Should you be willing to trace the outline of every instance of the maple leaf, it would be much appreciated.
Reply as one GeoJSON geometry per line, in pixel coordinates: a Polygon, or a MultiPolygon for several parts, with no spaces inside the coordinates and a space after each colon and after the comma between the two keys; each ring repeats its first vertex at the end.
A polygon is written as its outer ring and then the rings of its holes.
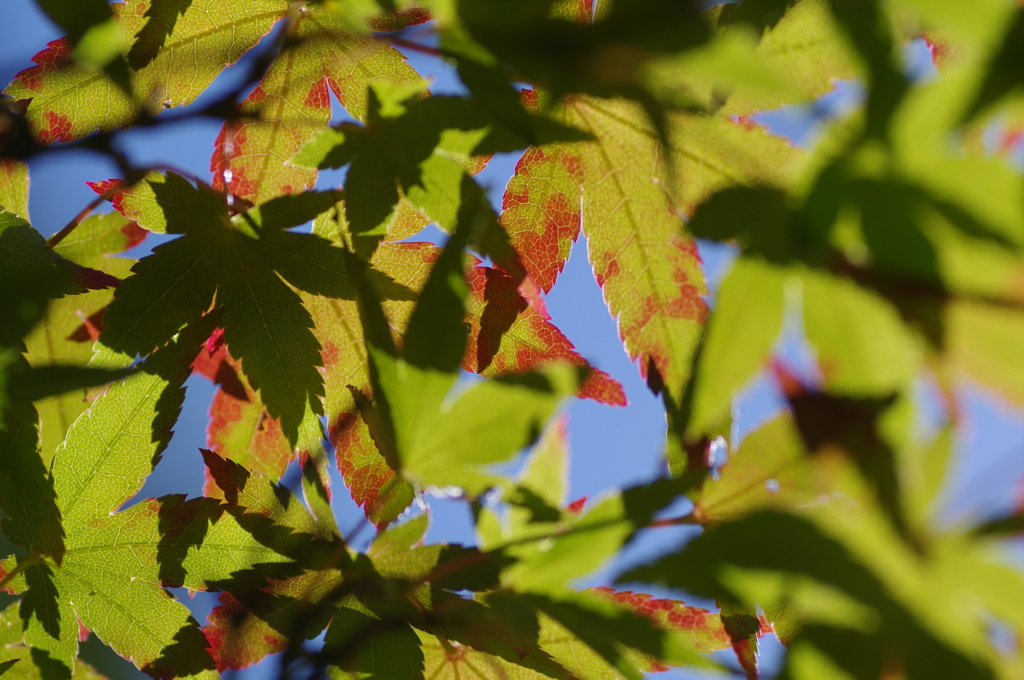
{"type": "MultiPolygon", "coordinates": [[[[99,290],[80,295],[65,297],[51,302],[42,321],[26,339],[27,359],[33,365],[87,363],[92,355],[92,344],[101,328],[104,311],[113,296],[112,290],[99,290]]],[[[89,217],[55,247],[55,252],[80,265],[99,270],[121,279],[128,276],[134,260],[120,257],[108,257],[138,245],[147,233],[117,213],[89,217]]],[[[44,463],[48,464],[71,424],[88,406],[86,391],[81,390],[36,401],[41,424],[41,447],[44,463]]]]}
{"type": "Polygon", "coordinates": [[[29,181],[27,165],[23,162],[3,157],[0,161],[0,207],[9,212],[19,216],[23,219],[28,220],[28,195],[29,181]]]}
{"type": "MultiPolygon", "coordinates": [[[[369,377],[365,366],[366,356],[360,345],[351,340],[364,337],[355,302],[303,297],[316,322],[316,332],[323,348],[326,393],[325,404],[331,438],[336,447],[339,467],[354,499],[375,523],[388,523],[412,501],[412,489],[403,483],[376,450],[364,421],[356,413],[356,404],[346,386],[351,384],[369,395],[369,377]]],[[[559,330],[520,296],[510,278],[498,270],[471,265],[466,271],[468,290],[465,321],[470,325],[466,352],[460,366],[489,377],[530,370],[559,359],[578,365],[586,365],[559,330]]],[[[382,282],[376,288],[390,324],[397,333],[403,333],[414,306],[415,293],[421,289],[441,249],[426,243],[383,243],[372,258],[373,267],[413,294],[397,296],[382,282]]],[[[592,369],[581,387],[579,396],[617,404],[624,401],[621,386],[602,372],[592,369]]],[[[322,217],[315,224],[315,232],[340,241],[338,230],[344,226],[322,217]]]]}
{"type": "Polygon", "coordinates": [[[209,189],[196,190],[181,177],[173,174],[144,180],[157,197],[168,195],[162,214],[167,232],[183,236],[160,246],[136,264],[108,308],[100,342],[127,355],[150,352],[179,327],[209,308],[216,293],[217,305],[225,308],[224,339],[233,356],[239,359],[249,383],[260,392],[272,417],[279,418],[288,440],[294,442],[308,406],[319,413],[323,381],[316,368],[320,363],[319,346],[310,329],[314,323],[296,293],[278,277],[278,273],[300,288],[335,295],[346,295],[346,283],[336,275],[344,265],[338,258],[341,251],[314,235],[292,233],[284,230],[321,212],[337,200],[331,193],[312,193],[282,197],[230,220],[223,205],[209,189]],[[298,212],[279,212],[286,202],[298,212]]]}
{"type": "Polygon", "coordinates": [[[51,480],[39,452],[38,413],[28,401],[78,387],[102,383],[106,380],[90,380],[90,371],[79,371],[76,379],[50,390],[44,376],[34,372],[21,355],[22,339],[45,315],[48,302],[83,292],[91,288],[103,288],[118,281],[100,272],[77,265],[46,247],[41,235],[20,218],[9,212],[0,212],[0,284],[7,293],[0,304],[0,312],[5,320],[0,332],[0,448],[4,452],[0,459],[0,506],[8,516],[3,521],[7,536],[24,549],[53,557],[59,562],[64,552],[63,534],[51,480]],[[21,391],[35,394],[17,394],[21,391]]]}
{"type": "Polygon", "coordinates": [[[326,11],[304,11],[290,31],[297,45],[284,51],[274,62],[262,80],[243,103],[243,110],[258,114],[259,120],[252,122],[227,122],[216,140],[210,164],[214,187],[259,204],[275,196],[312,188],[317,172],[289,164],[289,159],[319,130],[327,125],[331,117],[330,96],[331,91],[354,119],[363,120],[367,114],[367,86],[374,81],[414,82],[420,79],[397,50],[371,37],[356,36],[348,32],[340,21],[326,11]]]}
{"type": "Polygon", "coordinates": [[[204,449],[203,454],[211,479],[227,502],[229,512],[265,543],[275,546],[279,551],[295,555],[315,570],[285,578],[273,578],[255,592],[236,588],[238,597],[228,592],[221,594],[220,603],[211,613],[203,632],[211,642],[211,651],[219,670],[244,668],[285,647],[290,636],[300,628],[314,636],[326,626],[327,618],[319,619],[319,626],[305,619],[321,599],[329,595],[343,580],[343,572],[333,566],[324,567],[322,551],[327,549],[327,565],[344,563],[344,546],[335,532],[327,532],[289,491],[261,475],[250,472],[236,463],[204,449]]]}
{"type": "MultiPolygon", "coordinates": [[[[256,44],[287,11],[287,3],[282,0],[264,0],[226,5],[209,0],[175,0],[152,3],[147,0],[112,5],[120,31],[137,39],[121,48],[133,71],[134,88],[139,100],[153,113],[167,106],[187,105],[209,86],[220,72],[256,44]]],[[[63,38],[52,42],[32,58],[36,66],[21,71],[5,92],[16,99],[32,99],[26,114],[39,142],[69,141],[99,130],[111,130],[127,123],[140,112],[137,106],[101,69],[72,59],[70,42],[63,38]]]]}
{"type": "Polygon", "coordinates": [[[368,355],[374,399],[373,405],[353,387],[353,394],[381,454],[407,478],[423,485],[456,485],[473,495],[500,481],[477,468],[507,458],[533,439],[536,425],[549,417],[560,400],[577,389],[576,378],[567,366],[555,364],[532,375],[510,376],[482,382],[469,388],[452,405],[440,408],[454,382],[465,352],[464,301],[466,290],[461,256],[484,198],[478,185],[464,175],[457,224],[453,235],[433,266],[410,318],[404,335],[401,359],[397,354],[387,319],[361,269],[364,265],[350,257],[350,263],[368,355]],[[471,407],[476,400],[488,400],[494,408],[485,414],[471,407]]]}
{"type": "Polygon", "coordinates": [[[286,558],[258,543],[210,498],[185,502],[179,495],[152,499],[116,513],[117,509],[137,492],[167,444],[184,397],[183,383],[198,349],[215,325],[214,314],[185,329],[178,339],[151,356],[140,366],[140,373],[112,386],[75,422],[54,458],[52,473],[59,508],[67,534],[63,560],[52,564],[35,554],[15,559],[14,569],[21,571],[15,586],[22,594],[21,614],[25,628],[25,641],[57,664],[59,676],[69,677],[77,651],[80,621],[122,655],[154,676],[216,677],[203,635],[185,607],[170,598],[160,585],[205,589],[228,582],[237,573],[262,563],[287,562],[286,558]]]}
{"type": "MultiPolygon", "coordinates": [[[[19,614],[19,607],[12,603],[0,613],[0,671],[10,680],[43,680],[44,676],[40,668],[31,661],[32,650],[23,643],[22,619],[19,614]]],[[[105,680],[105,676],[98,673],[81,659],[76,659],[72,676],[77,680],[105,680]]]]}
{"type": "Polygon", "coordinates": [[[564,264],[581,218],[594,272],[630,356],[639,360],[641,373],[657,390],[663,385],[678,400],[690,373],[691,358],[708,312],[703,297],[707,291],[694,241],[683,235],[683,219],[720,187],[740,182],[789,181],[801,156],[792,146],[758,127],[745,127],[721,118],[681,114],[668,117],[676,183],[667,176],[656,136],[638,107],[618,100],[600,100],[578,97],[564,101],[553,113],[562,122],[592,134],[597,140],[528,150],[506,192],[502,220],[508,227],[514,248],[531,254],[523,261],[530,275],[550,287],[564,264]]]}
{"type": "MultiPolygon", "coordinates": [[[[783,77],[788,86],[787,90],[756,89],[752,87],[737,87],[729,93],[722,112],[744,116],[798,102],[811,101],[832,90],[836,81],[850,79],[857,75],[855,61],[839,39],[838,29],[826,3],[821,0],[798,0],[785,9],[785,13],[773,26],[767,27],[758,43],[757,52],[765,65],[783,77]]],[[[723,6],[718,25],[728,25],[730,9],[723,6]]]]}

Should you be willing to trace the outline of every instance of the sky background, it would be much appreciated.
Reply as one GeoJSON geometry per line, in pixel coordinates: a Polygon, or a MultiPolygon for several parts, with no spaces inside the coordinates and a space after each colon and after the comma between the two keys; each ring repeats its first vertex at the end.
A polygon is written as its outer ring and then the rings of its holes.
{"type": "MultiPolygon", "coordinates": [[[[659,400],[651,394],[624,351],[587,260],[585,239],[581,236],[546,303],[553,320],[585,358],[623,383],[630,405],[622,409],[576,399],[567,409],[572,460],[570,498],[597,497],[604,491],[650,480],[664,473],[664,414],[659,400]]],[[[966,415],[960,430],[957,465],[943,497],[943,521],[953,523],[1006,511],[1017,500],[1024,471],[1024,414],[978,388],[967,388],[961,393],[966,415]]],[[[30,214],[34,226],[47,236],[59,229],[96,196],[84,183],[119,176],[114,165],[102,156],[81,152],[43,155],[30,161],[30,214]]],[[[194,375],[187,383],[187,398],[173,441],[137,499],[175,493],[201,496],[204,469],[198,448],[205,445],[206,414],[214,388],[204,379],[194,375]]],[[[136,164],[165,163],[208,179],[209,156],[221,124],[197,118],[178,125],[125,132],[118,138],[122,148],[136,164]]],[[[58,32],[29,0],[4,0],[0,24],[0,83],[6,85],[58,32]]],[[[757,117],[772,130],[803,146],[811,145],[821,123],[859,101],[859,87],[848,82],[812,106],[792,107],[757,117]]],[[[672,549],[696,533],[692,527],[651,530],[609,567],[582,582],[581,586],[606,583],[621,569],[672,549]]],[[[781,396],[771,380],[762,375],[742,395],[735,410],[736,434],[743,436],[782,408],[781,396]]],[[[432,518],[429,541],[473,542],[471,519],[464,503],[426,497],[432,518]]],[[[497,208],[519,155],[497,156],[478,177],[497,208]]],[[[462,92],[453,72],[437,59],[410,52],[410,63],[423,75],[433,78],[432,91],[439,93],[462,92]]],[[[783,361],[800,370],[811,370],[813,355],[802,341],[800,328],[791,323],[777,346],[783,361]]],[[[732,250],[719,244],[699,243],[712,293],[730,265],[732,250]]],[[[343,488],[335,470],[335,507],[339,525],[347,537],[363,516],[343,488]]],[[[933,72],[925,48],[919,43],[907,48],[907,68],[918,77],[930,77],[933,72]]],[[[240,68],[228,69],[193,106],[200,107],[239,79],[240,68]]],[[[769,678],[780,661],[780,645],[770,636],[762,641],[762,666],[769,678]]],[[[217,596],[203,593],[191,599],[178,592],[202,623],[217,596]]],[[[117,663],[118,658],[93,640],[85,646],[91,662],[117,663]]],[[[271,678],[278,668],[272,661],[237,675],[240,680],[271,678]]],[[[704,677],[701,673],[679,669],[654,676],[670,680],[704,677]]],[[[339,173],[322,173],[319,188],[337,186],[339,173]]],[[[139,258],[160,241],[152,236],[131,255],[139,258]]],[[[921,403],[934,403],[927,383],[920,384],[921,403]]],[[[364,530],[354,544],[364,548],[372,533],[364,530]]],[[[443,236],[431,227],[424,238],[436,241],[443,236]]],[[[936,415],[935,407],[925,408],[924,425],[936,415]]],[[[348,118],[335,102],[335,120],[348,118]]],[[[666,591],[646,589],[659,595],[677,595],[666,591]]],[[[682,503],[673,510],[686,512],[682,503]]]]}

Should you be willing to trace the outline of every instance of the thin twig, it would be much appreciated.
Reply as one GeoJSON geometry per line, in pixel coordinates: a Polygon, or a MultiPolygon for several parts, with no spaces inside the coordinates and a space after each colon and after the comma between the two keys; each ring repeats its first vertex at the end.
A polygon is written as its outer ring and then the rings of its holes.
{"type": "Polygon", "coordinates": [[[0,590],[4,589],[7,584],[27,569],[41,562],[41,558],[38,553],[32,552],[23,560],[19,561],[15,568],[0,579],[0,590]]]}
{"type": "Polygon", "coordinates": [[[395,36],[384,36],[384,39],[396,46],[405,48],[414,51],[433,56],[443,58],[450,56],[440,49],[424,45],[395,36]]]}
{"type": "Polygon", "coordinates": [[[655,528],[671,526],[684,525],[703,526],[703,523],[693,515],[693,512],[683,516],[653,521],[643,528],[655,528]]]}
{"type": "Polygon", "coordinates": [[[84,208],[67,224],[63,228],[53,235],[46,241],[45,245],[51,249],[56,246],[63,240],[97,208],[102,202],[108,198],[107,194],[113,194],[115,190],[111,189],[94,199],[84,208]]]}

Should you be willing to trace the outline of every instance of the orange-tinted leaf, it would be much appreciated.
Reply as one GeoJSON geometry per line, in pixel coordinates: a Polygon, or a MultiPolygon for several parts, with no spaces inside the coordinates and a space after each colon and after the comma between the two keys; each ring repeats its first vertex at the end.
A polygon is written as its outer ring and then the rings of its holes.
{"type": "Polygon", "coordinates": [[[327,12],[308,11],[291,30],[301,42],[278,57],[260,83],[243,103],[243,108],[258,115],[258,122],[227,122],[216,141],[210,168],[215,188],[230,187],[231,193],[259,204],[275,196],[310,189],[315,181],[316,171],[293,166],[286,163],[316,131],[327,125],[331,116],[331,92],[354,118],[363,119],[367,110],[367,86],[373,80],[413,81],[419,78],[397,50],[379,41],[345,33],[340,23],[327,12]]]}
{"type": "MultiPolygon", "coordinates": [[[[710,653],[730,648],[732,642],[719,614],[700,608],[689,606],[680,601],[654,598],[647,594],[628,591],[615,591],[611,588],[599,587],[591,590],[617,603],[625,609],[649,618],[660,628],[665,630],[685,632],[688,640],[696,650],[705,653],[710,653]]],[[[640,659],[633,658],[640,668],[648,672],[668,670],[668,667],[652,658],[640,659]]]]}
{"type": "MultiPolygon", "coordinates": [[[[287,0],[254,0],[241,3],[225,3],[214,0],[168,0],[153,8],[147,0],[112,5],[124,36],[139,36],[134,45],[130,39],[125,46],[125,56],[135,69],[134,78],[138,101],[145,102],[154,113],[167,106],[179,106],[193,101],[223,70],[256,44],[287,11],[287,0]]],[[[129,121],[138,111],[129,99],[100,69],[80,64],[72,60],[70,43],[64,38],[53,42],[32,58],[36,65],[19,73],[6,92],[16,99],[32,99],[26,114],[36,136],[43,143],[72,140],[98,130],[111,130],[129,121]]]]}
{"type": "Polygon", "coordinates": [[[583,168],[579,157],[563,146],[551,146],[528,149],[516,165],[515,172],[504,192],[501,220],[516,251],[520,253],[523,266],[536,284],[545,292],[549,292],[569,256],[572,245],[579,237],[581,221],[580,188],[583,182],[583,168]]]}
{"type": "MultiPolygon", "coordinates": [[[[557,175],[562,183],[580,177],[580,205],[592,266],[630,357],[639,361],[641,373],[656,391],[664,385],[677,400],[689,375],[692,355],[703,328],[707,307],[704,299],[707,289],[695,243],[684,234],[684,218],[719,188],[737,183],[788,182],[802,157],[786,140],[770,136],[764,129],[706,115],[672,114],[668,121],[674,168],[670,174],[655,134],[641,108],[625,101],[576,97],[563,102],[556,114],[562,122],[591,133],[596,140],[561,146],[559,154],[567,171],[557,175]]],[[[535,204],[569,205],[574,195],[556,183],[541,183],[535,204]],[[557,198],[556,190],[566,195],[565,202],[557,198]]],[[[556,237],[547,230],[532,236],[553,254],[568,246],[569,239],[556,237]]],[[[535,221],[536,230],[548,229],[543,219],[535,221]]],[[[547,261],[558,267],[558,255],[547,261]]]]}
{"type": "MultiPolygon", "coordinates": [[[[294,456],[294,451],[281,428],[279,419],[270,417],[258,394],[245,382],[238,364],[228,353],[223,340],[223,329],[217,329],[200,352],[192,366],[194,372],[203,375],[219,386],[212,399],[207,427],[207,447],[215,453],[275,482],[279,481],[294,456]]],[[[203,493],[209,497],[223,498],[221,490],[208,473],[203,493]]]]}
{"type": "Polygon", "coordinates": [[[431,18],[428,10],[424,8],[410,8],[387,13],[375,18],[370,19],[368,23],[373,30],[379,32],[386,32],[397,31],[408,27],[426,22],[431,18]]]}
{"type": "MultiPolygon", "coordinates": [[[[413,500],[412,487],[398,478],[376,448],[354,402],[349,385],[369,395],[369,385],[361,326],[356,302],[305,295],[304,301],[316,323],[315,331],[322,349],[329,435],[336,448],[339,468],[353,497],[376,524],[388,524],[413,500]]],[[[542,314],[529,305],[506,274],[492,268],[472,266],[466,274],[470,288],[466,320],[470,328],[469,346],[462,367],[489,377],[527,371],[558,359],[585,366],[585,360],[577,354],[568,339],[542,314]]],[[[376,252],[371,264],[408,290],[419,291],[441,249],[429,243],[383,243],[376,252]]],[[[620,385],[606,374],[595,370],[583,385],[581,396],[613,404],[625,404],[625,395],[620,385]]],[[[415,302],[410,299],[384,299],[382,303],[396,337],[404,331],[415,302]]],[[[327,220],[317,222],[317,233],[338,239],[337,233],[327,220]]]]}
{"type": "Polygon", "coordinates": [[[358,413],[342,412],[331,425],[329,435],[337,453],[337,464],[353,499],[364,511],[369,519],[379,527],[386,525],[396,518],[407,508],[414,498],[414,492],[410,484],[399,477],[380,453],[372,439],[367,425],[358,413]]]}
{"type": "MultiPolygon", "coordinates": [[[[228,592],[220,594],[220,604],[208,615],[208,624],[202,629],[210,643],[210,650],[219,671],[247,668],[271,654],[284,650],[288,643],[288,632],[296,630],[307,621],[301,620],[311,605],[319,601],[341,582],[342,574],[336,569],[310,572],[287,580],[272,580],[268,586],[258,593],[246,596],[247,605],[228,592]]],[[[320,632],[327,623],[325,619],[322,626],[313,634],[320,632]]]]}
{"type": "MultiPolygon", "coordinates": [[[[245,385],[247,399],[240,399],[221,388],[215,394],[210,407],[210,418],[207,429],[207,446],[218,454],[235,462],[274,481],[279,481],[294,456],[294,452],[281,428],[279,419],[270,417],[258,395],[245,385]]],[[[210,490],[211,486],[207,484],[207,495],[211,495],[210,490]]]]}
{"type": "MultiPolygon", "coordinates": [[[[500,270],[484,267],[474,267],[468,272],[467,281],[470,292],[467,301],[467,316],[471,327],[466,356],[462,364],[464,368],[488,377],[495,377],[503,374],[528,371],[552,361],[561,360],[581,366],[587,364],[564,334],[522,296],[511,277],[500,270]]],[[[582,385],[578,396],[613,405],[625,406],[627,402],[622,386],[605,372],[593,369],[582,385]]]]}

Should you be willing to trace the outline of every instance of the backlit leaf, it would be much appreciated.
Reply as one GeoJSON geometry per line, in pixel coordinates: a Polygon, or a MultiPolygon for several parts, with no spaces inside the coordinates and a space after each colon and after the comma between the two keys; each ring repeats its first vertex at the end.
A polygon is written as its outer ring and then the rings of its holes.
{"type": "MultiPolygon", "coordinates": [[[[274,481],[279,480],[294,457],[294,450],[281,428],[279,419],[271,417],[262,401],[237,372],[238,363],[225,356],[224,360],[225,370],[234,371],[242,392],[238,395],[222,387],[216,391],[210,406],[210,418],[207,429],[207,446],[218,454],[274,481]]],[[[208,482],[206,495],[215,495],[215,491],[208,482]]]]}
{"type": "Polygon", "coordinates": [[[782,329],[785,303],[786,272],[760,260],[739,257],[718,290],[715,313],[710,320],[704,346],[696,370],[691,421],[689,427],[692,431],[710,434],[719,421],[729,415],[734,395],[763,368],[782,329]]]}
{"type": "MultiPolygon", "coordinates": [[[[126,36],[138,36],[137,42],[125,41],[124,54],[135,72],[135,86],[142,102],[153,110],[190,103],[207,87],[224,67],[234,62],[255,44],[287,10],[287,4],[281,0],[265,0],[228,6],[205,0],[159,2],[155,8],[148,0],[113,5],[121,32],[126,36]]],[[[17,99],[33,99],[27,114],[36,136],[43,143],[75,139],[97,130],[110,130],[129,121],[137,112],[130,100],[99,68],[74,61],[69,41],[61,39],[52,42],[32,59],[37,65],[19,73],[6,92],[17,99]]]]}
{"type": "Polygon", "coordinates": [[[259,204],[272,197],[311,188],[317,171],[291,165],[288,161],[302,145],[327,124],[331,118],[330,97],[331,92],[354,118],[363,119],[367,113],[367,85],[378,79],[406,82],[414,82],[419,78],[398,51],[379,41],[346,33],[343,26],[326,11],[305,11],[292,31],[300,44],[283,52],[244,103],[243,108],[260,114],[257,122],[226,123],[215,143],[215,151],[210,164],[214,186],[259,204]]]}
{"type": "Polygon", "coordinates": [[[40,456],[37,426],[38,416],[34,407],[28,403],[7,405],[5,418],[10,423],[0,432],[0,507],[6,516],[0,522],[4,535],[14,543],[27,551],[35,550],[61,561],[64,550],[64,533],[52,481],[40,456]]]}
{"type": "Polygon", "coordinates": [[[299,251],[309,248],[330,260],[330,244],[311,234],[285,234],[278,229],[260,227],[252,216],[240,215],[231,223],[224,208],[208,188],[197,190],[174,174],[145,181],[158,197],[166,190],[175,201],[162,210],[167,231],[184,235],[157,248],[133,267],[133,275],[119,288],[105,318],[106,328],[100,336],[105,345],[128,355],[149,352],[183,324],[209,308],[216,293],[217,305],[224,308],[224,339],[232,355],[240,361],[249,385],[258,390],[272,417],[279,418],[288,440],[294,442],[308,405],[319,412],[323,381],[316,369],[320,362],[319,346],[310,329],[314,323],[295,292],[279,278],[272,265],[286,264],[281,273],[295,283],[323,280],[314,276],[289,277],[291,260],[281,261],[278,243],[283,238],[302,241],[299,251]]]}
{"type": "MultiPolygon", "coordinates": [[[[58,363],[87,363],[92,355],[92,345],[100,329],[105,308],[113,296],[113,291],[103,290],[54,300],[48,307],[44,319],[26,339],[27,359],[35,366],[58,363]]],[[[89,217],[55,248],[55,252],[78,264],[100,270],[122,279],[129,275],[133,260],[109,256],[138,245],[147,233],[117,213],[89,217]]],[[[41,424],[41,445],[44,461],[49,462],[71,424],[88,406],[86,390],[75,391],[36,402],[41,424]]]]}
{"type": "MultiPolygon", "coordinates": [[[[560,146],[560,162],[580,189],[568,192],[557,184],[541,185],[539,198],[520,191],[512,197],[516,205],[530,203],[541,206],[559,191],[569,212],[576,208],[568,201],[582,193],[583,232],[587,235],[592,265],[630,356],[640,362],[640,371],[657,390],[663,384],[677,399],[690,370],[690,359],[704,322],[706,287],[694,243],[683,235],[682,215],[691,216],[696,206],[718,189],[737,183],[753,184],[791,176],[799,156],[787,143],[756,127],[745,127],[720,118],[679,114],[670,119],[675,159],[674,182],[667,176],[656,137],[640,110],[625,102],[576,98],[566,101],[556,112],[557,119],[594,135],[597,141],[560,146]]],[[[538,267],[537,271],[557,271],[567,241],[552,233],[543,238],[549,264],[538,267]]],[[[527,235],[519,234],[520,243],[526,243],[527,235]]]]}
{"type": "Polygon", "coordinates": [[[694,515],[700,522],[715,523],[732,520],[763,508],[794,508],[813,502],[823,490],[815,481],[815,471],[791,418],[787,415],[777,417],[744,438],[737,451],[731,453],[717,480],[707,480],[694,499],[694,515]]]}
{"type": "Polygon", "coordinates": [[[161,350],[141,366],[141,372],[114,385],[94,401],[87,413],[76,421],[54,456],[52,471],[60,509],[69,531],[75,532],[96,517],[107,516],[136,493],[168,444],[184,398],[182,384],[190,373],[190,365],[201,345],[215,326],[215,319],[210,315],[185,331],[179,339],[161,350]]]}
{"type": "Polygon", "coordinates": [[[0,161],[0,207],[28,221],[28,201],[29,179],[27,165],[23,162],[5,158],[0,161]]]}

